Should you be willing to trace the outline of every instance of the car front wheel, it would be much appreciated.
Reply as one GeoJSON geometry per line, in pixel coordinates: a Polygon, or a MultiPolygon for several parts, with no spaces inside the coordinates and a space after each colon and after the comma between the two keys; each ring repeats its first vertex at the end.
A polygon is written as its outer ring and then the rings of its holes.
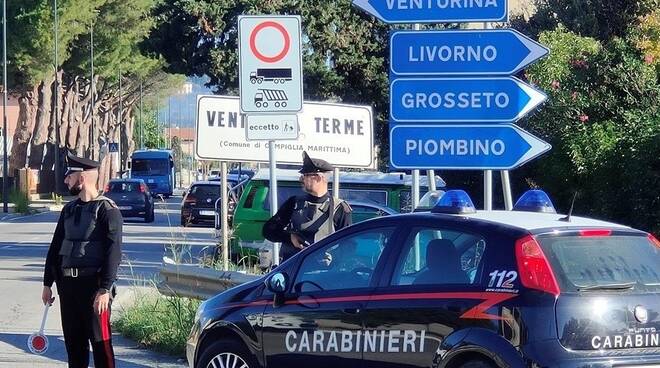
{"type": "Polygon", "coordinates": [[[232,342],[222,341],[217,341],[204,350],[199,361],[199,365],[196,367],[209,368],[227,367],[242,368],[257,368],[257,365],[252,356],[240,345],[232,342]]]}

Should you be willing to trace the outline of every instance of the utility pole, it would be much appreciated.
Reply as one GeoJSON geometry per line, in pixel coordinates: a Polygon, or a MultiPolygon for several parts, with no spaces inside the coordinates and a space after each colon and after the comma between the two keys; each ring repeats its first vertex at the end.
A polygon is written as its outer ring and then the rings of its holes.
{"type": "Polygon", "coordinates": [[[54,117],[55,121],[54,125],[55,131],[55,145],[54,154],[55,162],[54,167],[55,193],[61,193],[61,188],[62,180],[61,175],[60,150],[60,132],[59,109],[59,98],[58,59],[58,25],[59,21],[57,0],[54,0],[53,6],[54,14],[54,28],[55,40],[54,59],[55,81],[54,92],[53,96],[54,102],[54,117]]]}

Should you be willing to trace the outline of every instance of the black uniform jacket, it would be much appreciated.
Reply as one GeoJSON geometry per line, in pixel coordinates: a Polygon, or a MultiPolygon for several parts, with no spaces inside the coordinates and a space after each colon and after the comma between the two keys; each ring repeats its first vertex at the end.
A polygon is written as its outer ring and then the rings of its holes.
{"type": "MultiPolygon", "coordinates": [[[[272,242],[277,242],[287,244],[292,246],[290,238],[291,231],[289,227],[291,221],[291,217],[296,203],[296,196],[292,196],[285,201],[274,216],[272,217],[264,224],[262,232],[264,237],[272,242]]],[[[333,217],[335,231],[351,225],[352,219],[350,206],[344,202],[337,207],[333,217]]],[[[329,197],[328,193],[323,196],[317,197],[310,194],[306,194],[306,201],[314,203],[324,203],[329,197]]]]}
{"type": "MultiPolygon", "coordinates": [[[[105,257],[100,272],[100,288],[110,289],[117,278],[117,272],[121,259],[122,227],[123,221],[120,210],[113,205],[109,201],[105,201],[98,211],[98,220],[95,228],[90,236],[90,240],[95,240],[103,242],[105,246],[105,257]]],[[[68,208],[64,208],[61,213],[48,252],[46,260],[43,281],[44,286],[52,287],[53,282],[57,280],[61,265],[61,257],[59,253],[62,242],[65,238],[64,218],[63,214],[68,208]]],[[[79,199],[74,200],[65,206],[75,206],[75,211],[80,211],[86,203],[79,199]]]]}

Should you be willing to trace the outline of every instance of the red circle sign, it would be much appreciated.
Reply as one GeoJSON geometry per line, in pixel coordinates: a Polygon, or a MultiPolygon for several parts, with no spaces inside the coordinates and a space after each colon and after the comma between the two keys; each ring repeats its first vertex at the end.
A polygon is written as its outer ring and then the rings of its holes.
{"type": "Polygon", "coordinates": [[[290,37],[285,28],[280,24],[276,22],[272,21],[267,21],[257,25],[253,30],[250,35],[250,48],[253,54],[260,60],[267,63],[273,63],[277,62],[281,60],[286,56],[289,51],[290,47],[290,37]],[[274,28],[279,31],[282,35],[284,39],[284,45],[280,53],[274,56],[267,56],[258,51],[256,45],[256,38],[258,33],[262,30],[269,27],[274,28]]]}

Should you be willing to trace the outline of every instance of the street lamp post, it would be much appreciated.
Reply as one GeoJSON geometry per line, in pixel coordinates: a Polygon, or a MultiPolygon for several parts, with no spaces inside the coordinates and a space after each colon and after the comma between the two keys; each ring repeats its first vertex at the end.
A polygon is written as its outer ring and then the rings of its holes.
{"type": "Polygon", "coordinates": [[[156,130],[158,133],[158,147],[160,150],[161,146],[161,130],[159,115],[159,96],[160,95],[156,94],[156,130]]]}
{"type": "Polygon", "coordinates": [[[91,140],[90,144],[91,152],[91,158],[94,159],[95,157],[95,134],[94,111],[95,97],[94,68],[94,51],[93,24],[93,20],[90,26],[90,48],[91,70],[91,87],[90,85],[91,101],[90,111],[91,123],[90,127],[91,135],[91,140]]]}
{"type": "Polygon", "coordinates": [[[122,153],[123,149],[122,144],[122,129],[123,125],[122,121],[123,117],[123,113],[122,108],[123,108],[122,85],[122,78],[121,69],[119,69],[119,74],[118,78],[119,84],[119,105],[118,114],[119,134],[118,145],[119,167],[119,177],[122,177],[123,171],[123,162],[122,153]]]}
{"type": "Polygon", "coordinates": [[[140,131],[139,130],[140,138],[140,149],[144,149],[143,128],[142,112],[143,104],[142,100],[143,94],[143,84],[141,79],[140,82],[140,96],[139,98],[140,102],[139,111],[140,131]]]}
{"type": "Polygon", "coordinates": [[[171,104],[172,96],[169,96],[168,99],[168,135],[169,145],[169,149],[172,149],[172,130],[171,111],[171,104]]]}
{"type": "Polygon", "coordinates": [[[7,80],[7,31],[6,0],[3,0],[3,212],[8,213],[8,187],[7,183],[8,177],[8,162],[7,158],[8,156],[7,147],[8,143],[7,138],[8,133],[7,122],[7,114],[6,110],[7,106],[7,95],[8,91],[7,80]]]}
{"type": "Polygon", "coordinates": [[[61,184],[62,180],[61,176],[60,157],[60,132],[59,109],[59,93],[58,64],[58,25],[59,21],[57,0],[54,0],[53,4],[54,18],[54,32],[55,36],[54,55],[54,60],[55,82],[53,99],[54,111],[54,117],[55,121],[54,125],[55,131],[55,148],[54,153],[55,163],[54,165],[55,193],[61,193],[61,184]]]}

